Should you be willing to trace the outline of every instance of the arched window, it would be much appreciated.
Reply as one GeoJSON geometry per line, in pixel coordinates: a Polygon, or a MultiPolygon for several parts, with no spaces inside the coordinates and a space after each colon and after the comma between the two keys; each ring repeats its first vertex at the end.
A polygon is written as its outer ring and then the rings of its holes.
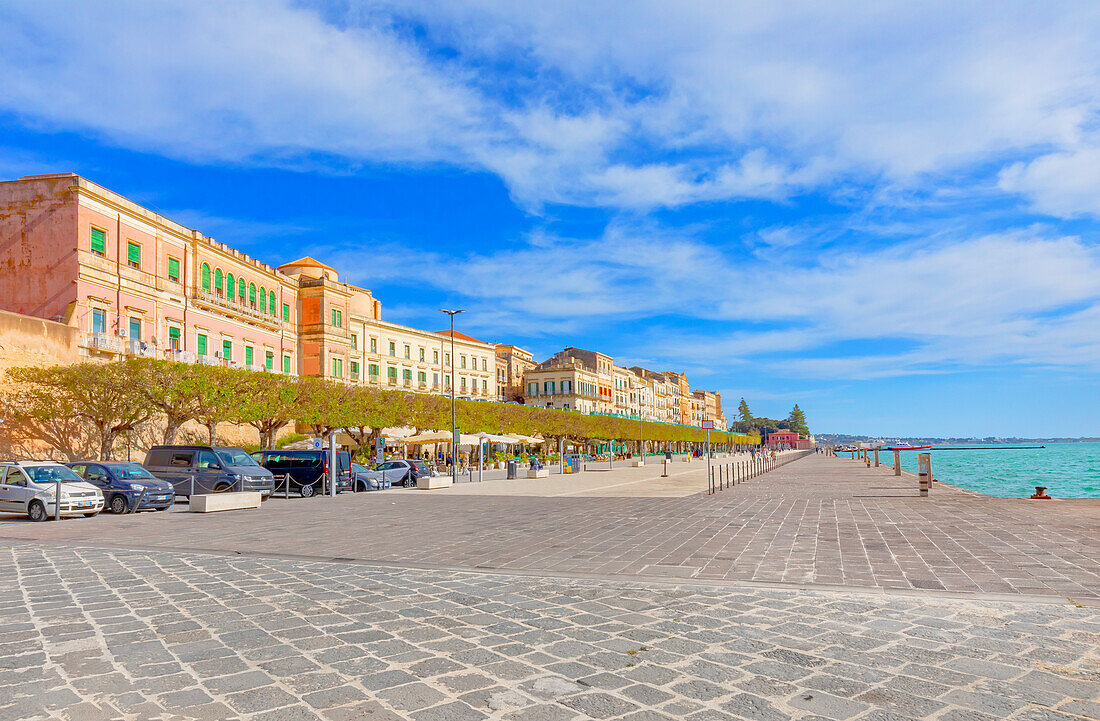
{"type": "Polygon", "coordinates": [[[269,305],[270,311],[273,316],[277,316],[276,297],[274,291],[271,291],[269,295],[269,305]]]}
{"type": "Polygon", "coordinates": [[[223,274],[220,268],[214,270],[214,285],[215,289],[220,296],[223,289],[223,274]]]}
{"type": "Polygon", "coordinates": [[[249,283],[249,304],[254,308],[256,304],[256,288],[255,284],[249,283]]]}
{"type": "Polygon", "coordinates": [[[203,263],[201,267],[201,284],[203,291],[210,292],[211,287],[210,282],[211,280],[209,264],[203,263]]]}
{"type": "Polygon", "coordinates": [[[238,280],[238,293],[239,299],[242,304],[245,303],[246,297],[246,284],[244,278],[238,280]]]}
{"type": "Polygon", "coordinates": [[[259,311],[266,314],[267,310],[267,294],[266,289],[261,286],[259,289],[259,311]]]}
{"type": "Polygon", "coordinates": [[[235,296],[235,279],[232,273],[227,273],[227,281],[226,285],[227,289],[227,296],[230,301],[233,301],[235,296]]]}

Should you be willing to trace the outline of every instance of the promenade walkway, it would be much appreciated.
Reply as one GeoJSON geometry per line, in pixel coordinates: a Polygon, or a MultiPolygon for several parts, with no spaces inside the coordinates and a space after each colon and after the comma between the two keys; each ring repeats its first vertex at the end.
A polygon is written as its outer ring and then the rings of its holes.
{"type": "Polygon", "coordinates": [[[867,469],[859,462],[813,455],[719,493],[662,498],[632,496],[662,482],[705,489],[705,463],[684,464],[676,478],[633,483],[655,474],[644,469],[591,472],[568,478],[566,491],[553,479],[503,481],[435,491],[404,490],[313,499],[272,499],[260,511],[196,516],[182,511],[33,524],[19,519],[0,524],[0,538],[170,550],[272,555],[450,568],[491,569],[577,576],[670,578],[903,591],[1047,597],[1050,601],[1100,606],[1100,501],[1037,501],[988,498],[937,483],[930,498],[918,498],[914,476],[894,477],[889,467],[867,469]],[[526,488],[533,495],[546,488],[558,489],[550,496],[515,494],[526,488]]]}
{"type": "MultiPolygon", "coordinates": [[[[0,719],[245,719],[249,721],[478,721],[678,720],[1077,721],[1100,718],[1100,609],[1097,603],[1100,502],[989,499],[941,485],[919,499],[915,480],[839,459],[811,456],[719,493],[660,497],[643,469],[585,473],[554,486],[544,479],[489,483],[437,492],[397,491],[314,499],[271,500],[259,511],[199,516],[182,511],[34,524],[17,519],[0,524],[0,719]]],[[[692,464],[671,482],[705,488],[705,464],[692,464]]]]}

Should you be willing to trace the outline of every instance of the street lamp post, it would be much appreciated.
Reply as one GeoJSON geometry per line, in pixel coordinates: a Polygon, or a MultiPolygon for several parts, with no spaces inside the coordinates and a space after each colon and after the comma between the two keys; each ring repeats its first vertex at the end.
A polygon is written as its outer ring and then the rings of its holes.
{"type": "Polygon", "coordinates": [[[451,445],[452,453],[451,457],[452,463],[452,484],[457,483],[457,463],[458,457],[456,433],[456,414],[455,393],[454,360],[455,356],[454,349],[454,316],[466,311],[462,309],[454,310],[438,309],[450,316],[450,343],[451,347],[450,360],[450,380],[452,415],[452,432],[451,445]]]}
{"type": "Polygon", "coordinates": [[[643,467],[646,461],[646,457],[644,443],[644,432],[643,409],[641,390],[645,387],[642,385],[632,385],[632,389],[637,391],[636,399],[638,404],[639,428],[639,450],[643,467]]]}

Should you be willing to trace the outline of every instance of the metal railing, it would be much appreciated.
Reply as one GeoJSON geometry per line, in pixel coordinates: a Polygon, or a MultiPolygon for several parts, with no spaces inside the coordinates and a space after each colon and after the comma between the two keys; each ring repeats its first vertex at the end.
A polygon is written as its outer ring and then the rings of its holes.
{"type": "Polygon", "coordinates": [[[742,461],[713,465],[710,470],[708,481],[708,495],[711,495],[762,475],[813,453],[813,450],[806,450],[789,457],[781,458],[771,458],[765,455],[742,461]]]}

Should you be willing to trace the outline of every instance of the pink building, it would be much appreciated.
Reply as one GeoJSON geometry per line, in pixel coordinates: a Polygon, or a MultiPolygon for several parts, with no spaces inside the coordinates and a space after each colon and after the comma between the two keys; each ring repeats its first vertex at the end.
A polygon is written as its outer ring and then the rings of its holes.
{"type": "Polygon", "coordinates": [[[196,231],[191,230],[73,173],[26,177],[0,184],[0,305],[2,309],[70,324],[80,330],[81,356],[88,358],[147,356],[195,362],[224,363],[295,374],[300,372],[298,353],[298,280],[196,231]]]}

